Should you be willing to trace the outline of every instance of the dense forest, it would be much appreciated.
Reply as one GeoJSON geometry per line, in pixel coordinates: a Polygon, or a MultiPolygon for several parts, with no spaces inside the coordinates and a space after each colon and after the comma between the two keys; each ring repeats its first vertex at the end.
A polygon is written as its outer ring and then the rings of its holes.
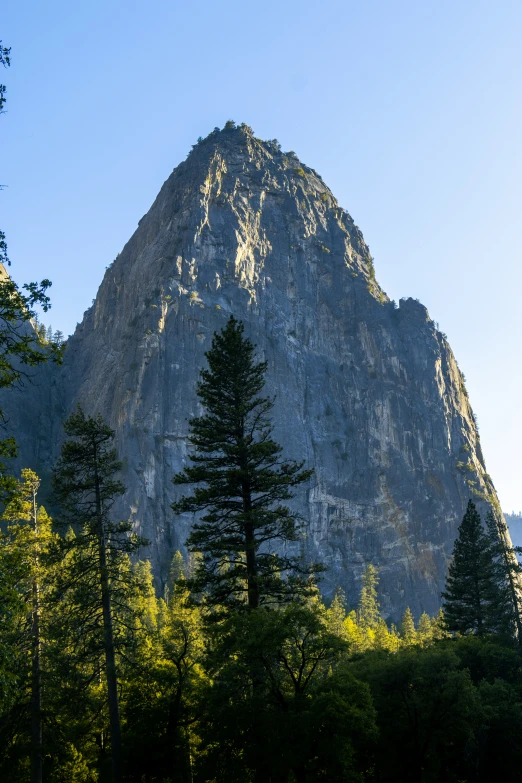
{"type": "MultiPolygon", "coordinates": [[[[288,460],[273,438],[270,416],[273,400],[263,395],[266,364],[257,358],[255,346],[244,336],[242,324],[231,317],[222,332],[215,334],[196,388],[202,414],[190,422],[190,461],[173,480],[180,492],[171,514],[193,512],[195,521],[185,552],[174,551],[167,586],[159,596],[149,562],[139,559],[146,542],[111,511],[124,490],[111,428],[102,419],[78,407],[65,422],[61,459],[52,467],[53,491],[49,498],[40,497],[40,478],[29,468],[14,476],[10,463],[16,455],[16,434],[7,430],[0,444],[0,779],[6,783],[215,783],[422,782],[518,780],[522,758],[522,643],[520,569],[499,510],[493,507],[483,520],[471,500],[460,525],[439,615],[414,617],[407,608],[398,627],[385,623],[379,608],[379,572],[370,562],[366,567],[357,606],[349,607],[341,590],[327,604],[320,595],[322,564],[308,562],[298,546],[307,524],[292,513],[291,498],[304,489],[315,467],[288,460]]],[[[49,361],[61,362],[64,336],[38,324],[35,309],[49,310],[48,280],[19,287],[9,278],[0,279],[0,387],[7,391],[28,377],[31,368],[49,361]]],[[[8,265],[6,238],[0,231],[0,259],[8,265]]],[[[11,52],[0,44],[0,65],[9,66],[11,52]]],[[[0,111],[5,100],[5,87],[0,84],[0,111]]]]}
{"type": "Polygon", "coordinates": [[[273,400],[262,395],[266,364],[256,359],[255,346],[244,337],[242,324],[231,317],[222,333],[215,334],[197,390],[203,414],[190,422],[191,463],[173,479],[181,494],[171,513],[197,512],[186,557],[175,551],[165,592],[158,597],[149,563],[137,557],[143,544],[126,523],[112,518],[111,507],[124,489],[117,476],[121,466],[112,444],[113,430],[79,408],[67,419],[61,458],[53,468],[53,520],[39,501],[39,477],[25,469],[19,479],[4,478],[3,532],[0,541],[0,771],[4,781],[180,783],[203,781],[490,781],[495,774],[514,781],[522,758],[522,689],[519,567],[505,537],[504,521],[493,509],[483,521],[471,500],[461,524],[439,616],[414,618],[407,608],[398,628],[386,624],[379,611],[379,574],[372,564],[366,566],[358,606],[348,607],[340,589],[327,606],[320,595],[321,565],[294,554],[306,523],[295,518],[286,502],[310,479],[311,468],[285,459],[283,448],[273,440],[270,417],[273,400]]]}

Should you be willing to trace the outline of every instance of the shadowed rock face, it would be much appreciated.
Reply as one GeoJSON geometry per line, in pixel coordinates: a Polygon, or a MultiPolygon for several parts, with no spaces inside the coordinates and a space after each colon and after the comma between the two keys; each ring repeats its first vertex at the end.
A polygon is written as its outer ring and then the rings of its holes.
{"type": "Polygon", "coordinates": [[[381,602],[385,615],[397,619],[408,604],[416,614],[437,610],[456,531],[471,493],[480,505],[494,490],[485,470],[476,427],[460,373],[450,347],[421,304],[411,299],[391,302],[375,281],[371,257],[358,228],[316,173],[269,143],[258,141],[245,127],[212,133],[172,173],[131,239],[105,274],[96,299],[68,344],[63,368],[46,371],[23,399],[22,463],[37,467],[57,455],[62,419],[79,401],[90,414],[100,412],[116,431],[127,491],[117,513],[130,518],[151,542],[147,553],[161,582],[174,549],[183,548],[192,518],[173,516],[169,506],[179,490],[170,480],[187,459],[187,419],[199,412],[194,388],[214,331],[222,329],[230,313],[245,322],[246,331],[268,362],[267,393],[275,395],[275,438],[284,446],[285,454],[316,468],[313,480],[294,500],[307,523],[301,546],[304,555],[321,559],[328,567],[322,589],[329,595],[340,584],[352,602],[357,599],[362,571],[370,561],[379,568],[381,602]]]}

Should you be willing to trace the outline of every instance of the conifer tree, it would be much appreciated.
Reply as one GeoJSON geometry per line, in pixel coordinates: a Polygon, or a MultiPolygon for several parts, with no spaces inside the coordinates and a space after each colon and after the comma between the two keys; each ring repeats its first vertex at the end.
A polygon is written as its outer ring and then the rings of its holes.
{"type": "Polygon", "coordinates": [[[139,629],[132,664],[127,670],[126,697],[122,705],[128,739],[126,779],[130,781],[165,780],[188,783],[192,781],[192,755],[193,727],[197,722],[201,709],[199,694],[206,680],[202,665],[205,647],[201,619],[201,610],[191,600],[183,576],[178,579],[167,605],[163,599],[156,599],[152,587],[152,577],[148,564],[139,563],[136,567],[144,584],[143,598],[137,602],[139,629]]]}
{"type": "Polygon", "coordinates": [[[255,360],[255,346],[245,337],[243,324],[231,316],[225,328],[214,336],[211,348],[206,355],[209,368],[202,371],[196,391],[205,413],[190,422],[191,465],[174,477],[175,485],[196,484],[193,494],[172,505],[177,513],[204,511],[202,518],[195,523],[188,540],[189,549],[202,555],[191,582],[194,590],[204,592],[207,605],[255,609],[261,605],[284,602],[304,586],[303,570],[297,558],[271,551],[272,547],[298,541],[298,522],[296,516],[283,502],[293,497],[291,490],[309,479],[312,471],[303,470],[303,464],[282,458],[282,448],[272,438],[272,427],[269,417],[274,402],[270,397],[261,397],[267,363],[255,360]]]}
{"type": "MultiPolygon", "coordinates": [[[[43,617],[43,603],[49,580],[49,571],[44,560],[52,539],[50,519],[44,509],[37,506],[37,494],[40,483],[38,476],[32,470],[22,469],[21,480],[16,482],[2,518],[9,523],[6,535],[1,539],[0,570],[0,592],[5,595],[5,589],[11,579],[11,595],[7,595],[9,611],[14,613],[15,623],[9,623],[11,634],[4,637],[5,625],[1,624],[0,650],[3,641],[9,643],[14,653],[11,657],[11,680],[17,684],[17,703],[19,714],[27,710],[30,715],[30,783],[41,783],[43,771],[43,752],[42,687],[43,667],[42,656],[44,615],[43,617]],[[2,563],[8,564],[10,573],[6,584],[2,563]]],[[[21,741],[26,732],[21,732],[19,737],[21,741]]]]}
{"type": "Polygon", "coordinates": [[[417,638],[420,644],[426,647],[430,645],[433,639],[433,627],[432,620],[426,612],[423,612],[420,617],[417,630],[417,638]]]}
{"type": "Polygon", "coordinates": [[[111,520],[112,505],[125,489],[116,476],[121,467],[112,444],[114,433],[101,419],[86,416],[80,406],[64,424],[65,433],[73,438],[64,443],[60,459],[54,471],[54,491],[61,508],[61,523],[73,525],[75,533],[62,541],[62,551],[69,554],[68,567],[61,575],[57,587],[57,597],[69,598],[68,629],[74,629],[77,641],[83,647],[83,656],[90,656],[95,662],[102,653],[105,659],[105,674],[110,725],[112,766],[114,783],[121,781],[121,734],[119,708],[117,665],[118,631],[116,620],[115,603],[120,613],[131,613],[128,593],[133,576],[128,559],[129,554],[136,551],[143,542],[130,534],[130,524],[111,520]]]}
{"type": "Polygon", "coordinates": [[[374,629],[366,628],[366,634],[368,638],[368,647],[379,650],[385,650],[389,652],[397,652],[400,646],[400,640],[394,627],[388,629],[385,619],[381,618],[374,629]]]}
{"type": "Polygon", "coordinates": [[[443,608],[439,608],[439,610],[436,616],[430,619],[431,627],[431,639],[434,641],[439,641],[448,638],[449,634],[445,620],[443,608]]]}
{"type": "Polygon", "coordinates": [[[63,347],[65,343],[65,338],[64,333],[60,330],[56,330],[53,335],[52,338],[54,344],[59,348],[63,348],[63,347]]]}
{"type": "Polygon", "coordinates": [[[391,652],[397,652],[400,647],[400,640],[398,632],[396,626],[392,623],[390,626],[388,633],[388,638],[387,649],[391,652]]]}
{"type": "Polygon", "coordinates": [[[339,587],[336,591],[334,597],[330,606],[326,612],[326,617],[327,627],[330,633],[332,633],[341,638],[347,638],[345,623],[347,613],[346,610],[346,599],[343,590],[339,587]]]}
{"type": "Polygon", "coordinates": [[[492,633],[498,633],[509,636],[513,634],[512,619],[506,583],[499,585],[498,572],[495,557],[497,553],[483,527],[480,516],[473,502],[470,500],[458,532],[458,537],[455,542],[452,561],[449,568],[445,591],[442,595],[444,602],[444,613],[446,628],[450,631],[464,634],[471,633],[480,636],[492,633]]]}
{"type": "Polygon", "coordinates": [[[522,649],[522,567],[518,561],[516,548],[508,544],[509,538],[508,529],[502,514],[492,509],[487,513],[486,524],[496,567],[495,569],[496,579],[499,589],[509,600],[512,618],[515,627],[518,644],[522,649]]]}
{"type": "Polygon", "coordinates": [[[186,568],[184,559],[182,554],[178,549],[174,554],[172,558],[169,570],[169,574],[166,586],[165,594],[167,602],[173,594],[176,584],[181,578],[186,578],[186,568]]]}
{"type": "Polygon", "coordinates": [[[417,639],[414,621],[412,613],[408,606],[402,617],[400,628],[401,637],[404,643],[408,645],[413,644],[417,639]]]}
{"type": "Polygon", "coordinates": [[[368,564],[363,575],[363,583],[358,608],[358,620],[362,628],[367,629],[376,629],[381,621],[380,609],[378,601],[377,585],[379,580],[377,570],[372,564],[368,564]]]}
{"type": "Polygon", "coordinates": [[[358,621],[356,611],[352,610],[347,615],[344,621],[342,638],[349,642],[351,650],[355,652],[361,652],[368,649],[370,645],[370,640],[368,639],[368,635],[361,627],[358,621]]]}
{"type": "Polygon", "coordinates": [[[21,478],[5,510],[3,517],[11,522],[10,533],[16,546],[25,550],[26,555],[29,559],[30,607],[28,614],[30,618],[29,646],[31,655],[30,699],[31,707],[31,783],[41,783],[43,771],[42,746],[42,611],[41,600],[43,574],[42,557],[48,548],[51,538],[50,521],[44,509],[39,509],[37,503],[37,495],[40,484],[40,480],[34,472],[23,468],[21,478]]]}
{"type": "Polygon", "coordinates": [[[30,563],[25,552],[17,546],[10,531],[0,531],[0,780],[10,782],[19,780],[18,765],[13,760],[21,734],[25,738],[26,723],[27,693],[30,676],[29,646],[27,644],[27,592],[30,582],[30,563]]]}

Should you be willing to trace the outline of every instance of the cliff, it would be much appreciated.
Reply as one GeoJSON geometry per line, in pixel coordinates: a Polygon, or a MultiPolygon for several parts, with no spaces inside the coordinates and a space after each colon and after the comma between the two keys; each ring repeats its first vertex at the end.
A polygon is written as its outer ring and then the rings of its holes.
{"type": "Polygon", "coordinates": [[[396,619],[408,604],[415,613],[436,612],[457,528],[470,495],[481,505],[495,490],[485,470],[477,429],[459,368],[448,344],[422,304],[412,299],[391,302],[376,281],[371,256],[361,233],[316,172],[273,143],[257,140],[246,126],[213,132],[173,171],[129,242],[106,272],[95,301],[68,342],[63,366],[41,375],[11,416],[21,429],[22,462],[40,469],[58,454],[61,421],[79,400],[88,413],[100,412],[116,431],[127,491],[119,509],[151,543],[147,552],[161,581],[173,551],[183,547],[192,519],[174,516],[169,507],[178,491],[170,481],[187,457],[187,419],[197,413],[195,385],[214,331],[222,328],[231,312],[246,323],[246,331],[268,362],[267,392],[275,395],[275,435],[289,457],[305,459],[316,475],[294,502],[308,522],[301,546],[304,555],[322,559],[328,567],[322,586],[327,595],[341,584],[352,602],[356,599],[364,566],[371,561],[380,571],[380,593],[384,614],[396,619]]]}

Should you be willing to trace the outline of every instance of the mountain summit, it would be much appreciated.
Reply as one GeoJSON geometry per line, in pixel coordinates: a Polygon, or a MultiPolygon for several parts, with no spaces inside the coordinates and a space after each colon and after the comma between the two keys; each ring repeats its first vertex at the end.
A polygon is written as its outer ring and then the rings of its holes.
{"type": "Polygon", "coordinates": [[[308,525],[300,546],[304,558],[321,559],[328,567],[322,586],[330,595],[340,584],[353,602],[359,591],[361,574],[369,561],[379,569],[381,601],[385,614],[396,619],[408,604],[416,615],[437,610],[456,531],[469,497],[480,504],[497,497],[484,465],[477,429],[461,374],[448,343],[422,304],[412,299],[391,302],[376,281],[371,255],[360,231],[318,175],[275,141],[263,142],[246,126],[229,123],[200,141],[166,181],[154,203],[119,256],[107,270],[94,303],[68,343],[63,367],[46,370],[41,382],[23,393],[34,398],[9,415],[21,430],[22,462],[37,469],[55,457],[62,420],[79,401],[88,413],[100,413],[116,431],[127,491],[118,512],[151,541],[148,553],[159,580],[164,579],[172,552],[184,545],[192,520],[189,516],[175,517],[169,507],[178,493],[171,480],[187,459],[188,419],[198,412],[195,386],[214,332],[222,328],[231,313],[245,322],[245,331],[268,362],[267,393],[275,395],[275,434],[289,458],[303,459],[316,470],[309,487],[294,500],[308,525]]]}

